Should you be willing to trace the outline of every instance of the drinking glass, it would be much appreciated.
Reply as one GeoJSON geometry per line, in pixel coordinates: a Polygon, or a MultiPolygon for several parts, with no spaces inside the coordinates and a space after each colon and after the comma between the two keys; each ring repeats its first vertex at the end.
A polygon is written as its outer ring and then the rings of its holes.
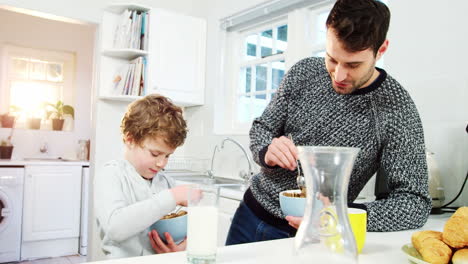
{"type": "Polygon", "coordinates": [[[189,189],[187,211],[188,209],[187,252],[187,258],[189,263],[196,264],[211,264],[216,262],[217,236],[219,192],[220,188],[216,186],[200,185],[194,185],[189,189]],[[200,197],[200,190],[202,191],[200,197]]]}

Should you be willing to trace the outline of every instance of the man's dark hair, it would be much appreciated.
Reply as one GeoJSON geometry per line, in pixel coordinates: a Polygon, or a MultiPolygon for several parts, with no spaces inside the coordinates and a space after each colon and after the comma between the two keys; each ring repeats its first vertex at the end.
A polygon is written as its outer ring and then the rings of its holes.
{"type": "Polygon", "coordinates": [[[371,48],[376,56],[378,50],[385,40],[389,26],[390,18],[390,12],[387,6],[381,2],[376,0],[337,0],[327,19],[326,24],[328,29],[332,28],[337,35],[337,37],[348,51],[353,52],[362,51],[371,48]]]}

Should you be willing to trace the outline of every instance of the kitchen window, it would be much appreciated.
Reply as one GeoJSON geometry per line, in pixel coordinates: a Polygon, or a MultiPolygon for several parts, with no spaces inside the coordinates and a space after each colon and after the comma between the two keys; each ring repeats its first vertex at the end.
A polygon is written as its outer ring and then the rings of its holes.
{"type": "Polygon", "coordinates": [[[74,64],[75,58],[74,54],[66,52],[54,51],[26,48],[14,46],[4,46],[4,67],[6,74],[2,81],[4,85],[1,91],[2,97],[1,101],[2,109],[0,109],[2,113],[8,112],[12,105],[16,110],[17,119],[15,127],[26,128],[26,118],[42,118],[45,122],[46,112],[45,103],[55,104],[58,100],[72,105],[73,100],[74,64]]]}
{"type": "Polygon", "coordinates": [[[236,96],[236,122],[242,123],[249,122],[262,113],[265,107],[274,95],[285,72],[285,53],[287,49],[287,35],[288,25],[284,23],[280,22],[259,31],[254,31],[243,35],[243,46],[241,50],[241,59],[238,67],[239,71],[238,82],[238,92],[236,96]]]}
{"type": "Polygon", "coordinates": [[[269,17],[266,21],[244,24],[234,30],[226,30],[225,35],[226,48],[225,52],[224,77],[224,87],[217,97],[225,99],[215,102],[215,133],[222,134],[247,134],[254,118],[259,117],[276,93],[283,78],[288,69],[302,58],[324,54],[326,29],[324,24],[332,5],[331,1],[323,1],[318,4],[288,11],[275,17],[269,17]]]}

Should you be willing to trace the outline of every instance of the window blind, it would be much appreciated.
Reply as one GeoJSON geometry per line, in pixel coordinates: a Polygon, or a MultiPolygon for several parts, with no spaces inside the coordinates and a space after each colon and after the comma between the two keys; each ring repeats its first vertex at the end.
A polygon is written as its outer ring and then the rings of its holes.
{"type": "Polygon", "coordinates": [[[269,1],[240,12],[227,17],[220,20],[220,24],[222,29],[228,31],[233,31],[238,30],[249,25],[259,23],[266,20],[283,15],[295,9],[307,6],[315,6],[330,3],[335,1],[333,0],[272,0],[274,1],[269,1]]]}

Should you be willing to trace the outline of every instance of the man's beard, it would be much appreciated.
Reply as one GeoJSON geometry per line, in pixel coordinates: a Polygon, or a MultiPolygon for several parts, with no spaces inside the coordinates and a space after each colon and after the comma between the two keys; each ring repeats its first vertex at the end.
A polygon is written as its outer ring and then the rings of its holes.
{"type": "MultiPolygon", "coordinates": [[[[350,87],[347,87],[343,88],[335,86],[334,78],[332,78],[332,85],[336,93],[337,92],[339,94],[350,94],[354,92],[360,88],[365,84],[372,78],[375,68],[375,63],[374,66],[370,68],[370,71],[362,78],[357,81],[354,81],[352,82],[350,87]]],[[[330,76],[333,76],[330,74],[329,72],[330,76]]]]}

